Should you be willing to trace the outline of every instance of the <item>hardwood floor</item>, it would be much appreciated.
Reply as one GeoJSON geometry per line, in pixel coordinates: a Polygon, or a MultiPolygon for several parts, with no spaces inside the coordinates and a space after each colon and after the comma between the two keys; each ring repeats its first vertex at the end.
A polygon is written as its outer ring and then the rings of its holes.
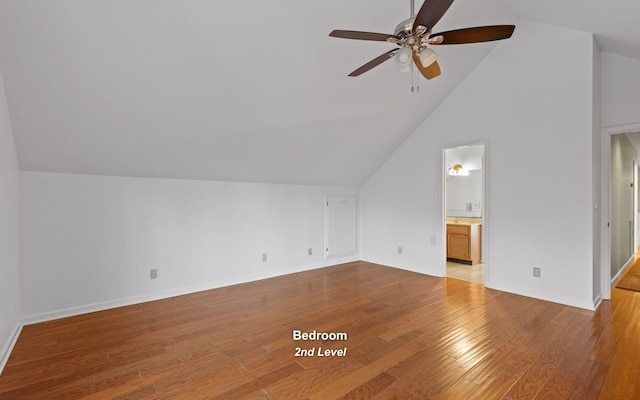
{"type": "Polygon", "coordinates": [[[480,285],[449,278],[435,278],[371,264],[358,262],[27,326],[23,330],[0,380],[0,399],[474,399],[640,399],[640,293],[613,288],[612,299],[593,312],[487,289],[480,285]],[[347,340],[293,341],[293,331],[348,334],[347,340]],[[296,349],[314,350],[313,356],[295,357],[296,349]],[[326,350],[345,350],[347,354],[319,357],[326,350]]]}

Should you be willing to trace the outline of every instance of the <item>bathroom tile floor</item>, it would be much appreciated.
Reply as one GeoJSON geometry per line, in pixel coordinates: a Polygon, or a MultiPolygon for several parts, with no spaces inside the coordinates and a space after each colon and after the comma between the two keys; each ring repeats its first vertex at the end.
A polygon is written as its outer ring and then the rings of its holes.
{"type": "Polygon", "coordinates": [[[447,261],[446,276],[452,278],[468,281],[481,284],[484,284],[484,264],[480,263],[472,266],[472,265],[458,263],[447,261]]]}

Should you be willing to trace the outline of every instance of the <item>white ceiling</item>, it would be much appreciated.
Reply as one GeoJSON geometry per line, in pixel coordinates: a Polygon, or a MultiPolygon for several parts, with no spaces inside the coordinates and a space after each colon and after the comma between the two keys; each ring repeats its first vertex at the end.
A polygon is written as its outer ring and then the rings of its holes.
{"type": "Polygon", "coordinates": [[[640,59],[640,1],[634,0],[508,0],[514,10],[520,17],[593,33],[601,49],[608,52],[634,58],[640,59]]]}
{"type": "Polygon", "coordinates": [[[624,133],[624,134],[630,142],[637,152],[640,152],[640,132],[630,132],[628,133],[624,133]]]}
{"type": "MultiPolygon", "coordinates": [[[[0,61],[20,165],[25,170],[129,176],[250,181],[301,184],[360,185],[387,158],[493,48],[496,43],[438,47],[443,76],[431,81],[420,80],[420,93],[411,93],[412,75],[399,73],[392,60],[354,79],[346,75],[357,67],[394,47],[388,44],[328,38],[331,29],[349,29],[391,33],[397,23],[409,16],[409,0],[370,0],[301,2],[297,0],[270,0],[246,2],[211,0],[0,0],[0,61]]],[[[639,1],[633,0],[598,2],[587,0],[456,0],[435,30],[490,24],[516,23],[521,17],[595,32],[602,49],[640,59],[639,1]]]]}

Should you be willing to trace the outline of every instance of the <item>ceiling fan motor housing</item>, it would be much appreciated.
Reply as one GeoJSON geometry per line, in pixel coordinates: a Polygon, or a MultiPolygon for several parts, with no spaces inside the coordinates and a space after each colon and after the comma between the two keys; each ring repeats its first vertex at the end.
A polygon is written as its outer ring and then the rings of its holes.
{"type": "Polygon", "coordinates": [[[399,23],[396,27],[394,31],[394,35],[400,37],[405,37],[405,38],[411,35],[412,33],[414,23],[415,19],[415,15],[414,17],[409,18],[399,23]]]}
{"type": "Polygon", "coordinates": [[[428,28],[422,25],[416,26],[414,31],[415,16],[401,22],[401,23],[396,26],[394,33],[394,37],[391,37],[387,40],[400,46],[409,46],[413,51],[418,53],[429,44],[431,44],[430,32],[428,28]]]}

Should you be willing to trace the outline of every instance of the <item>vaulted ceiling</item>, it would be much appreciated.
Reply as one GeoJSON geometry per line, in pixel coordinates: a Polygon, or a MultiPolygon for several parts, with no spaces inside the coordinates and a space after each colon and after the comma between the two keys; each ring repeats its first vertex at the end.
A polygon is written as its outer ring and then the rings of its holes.
{"type": "MultiPolygon", "coordinates": [[[[370,0],[301,2],[296,0],[272,0],[245,2],[213,0],[0,0],[0,62],[20,166],[24,170],[127,176],[247,181],[300,184],[361,185],[498,43],[437,47],[443,76],[430,81],[399,72],[391,60],[355,79],[346,75],[354,69],[394,47],[390,44],[329,38],[328,33],[335,28],[391,33],[397,23],[409,17],[409,0],[370,0]]],[[[436,27],[440,31],[470,26],[516,23],[521,19],[530,19],[594,33],[603,50],[640,59],[640,8],[638,0],[595,1],[591,0],[457,0],[436,27]]]]}

